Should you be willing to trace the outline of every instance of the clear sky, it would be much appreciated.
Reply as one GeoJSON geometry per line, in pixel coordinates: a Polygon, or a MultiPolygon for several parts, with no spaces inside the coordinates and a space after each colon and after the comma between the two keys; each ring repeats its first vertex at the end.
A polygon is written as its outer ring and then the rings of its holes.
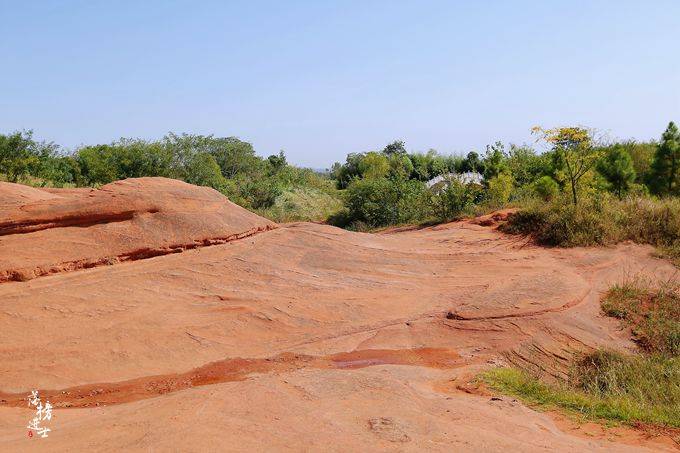
{"type": "Polygon", "coordinates": [[[530,127],[579,124],[600,129],[614,138],[658,138],[669,120],[680,121],[680,1],[573,1],[327,1],[41,1],[0,0],[0,133],[33,128],[37,137],[72,148],[83,143],[106,143],[120,137],[159,138],[169,131],[234,136],[253,143],[259,154],[267,155],[284,149],[291,163],[323,168],[353,152],[382,148],[389,141],[402,138],[410,151],[434,148],[445,153],[481,150],[490,142],[531,142],[530,127]]]}

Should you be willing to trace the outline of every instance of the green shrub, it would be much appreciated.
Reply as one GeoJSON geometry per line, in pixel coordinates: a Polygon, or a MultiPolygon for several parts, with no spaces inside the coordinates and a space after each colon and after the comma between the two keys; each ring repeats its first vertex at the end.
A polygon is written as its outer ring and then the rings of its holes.
{"type": "Polygon", "coordinates": [[[482,187],[474,184],[463,184],[454,178],[436,192],[431,199],[432,206],[434,214],[438,220],[445,221],[455,219],[467,214],[472,214],[473,207],[482,200],[484,195],[482,187]]]}
{"type": "Polygon", "coordinates": [[[86,146],[77,150],[75,157],[80,167],[82,175],[86,184],[105,184],[121,179],[148,176],[171,176],[172,168],[172,155],[169,150],[156,142],[149,142],[137,139],[121,139],[109,145],[86,146]]]}
{"type": "Polygon", "coordinates": [[[509,218],[509,222],[502,227],[503,231],[516,234],[528,234],[533,236],[539,244],[553,246],[563,246],[567,247],[578,246],[601,245],[611,243],[616,237],[617,233],[611,229],[616,226],[611,219],[603,217],[594,200],[585,200],[579,205],[574,205],[563,199],[559,199],[550,204],[537,204],[514,214],[509,218]]]}
{"type": "Polygon", "coordinates": [[[234,179],[240,196],[245,202],[244,206],[254,209],[259,209],[268,208],[274,205],[277,198],[283,193],[283,189],[276,179],[269,177],[251,178],[244,176],[234,179]]]}
{"type": "Polygon", "coordinates": [[[201,186],[207,186],[219,190],[223,190],[226,183],[224,177],[222,176],[220,168],[215,159],[211,154],[205,153],[200,153],[191,157],[187,166],[187,175],[186,182],[201,186]]]}
{"type": "Polygon", "coordinates": [[[493,177],[487,181],[487,198],[492,205],[500,207],[501,206],[508,202],[513,191],[514,183],[512,176],[506,173],[501,173],[494,177],[493,177]]]}
{"type": "Polygon", "coordinates": [[[507,162],[510,173],[515,180],[515,183],[518,187],[529,186],[543,176],[552,172],[552,164],[549,153],[537,154],[535,150],[528,146],[521,146],[511,145],[507,162]]]}
{"type": "Polygon", "coordinates": [[[380,178],[355,180],[347,188],[347,199],[348,217],[350,222],[363,222],[369,227],[376,227],[423,221],[428,217],[429,212],[428,193],[423,183],[415,180],[409,180],[380,178]]]}

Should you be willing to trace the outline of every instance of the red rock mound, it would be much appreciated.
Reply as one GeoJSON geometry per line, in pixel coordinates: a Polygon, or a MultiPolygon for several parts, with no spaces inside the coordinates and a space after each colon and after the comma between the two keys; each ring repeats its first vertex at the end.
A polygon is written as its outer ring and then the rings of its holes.
{"type": "Polygon", "coordinates": [[[0,182],[0,281],[27,280],[42,275],[165,254],[205,245],[222,243],[274,228],[275,224],[232,203],[215,190],[165,178],[139,178],[115,182],[98,189],[40,189],[0,182]]]}
{"type": "Polygon", "coordinates": [[[0,182],[0,215],[3,219],[10,213],[24,205],[43,200],[58,198],[57,196],[46,191],[24,185],[4,182],[0,182]]]}

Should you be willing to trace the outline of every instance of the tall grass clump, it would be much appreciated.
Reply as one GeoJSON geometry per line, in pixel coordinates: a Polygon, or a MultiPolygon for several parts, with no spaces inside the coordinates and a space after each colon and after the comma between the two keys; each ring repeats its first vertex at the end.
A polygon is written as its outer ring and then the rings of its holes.
{"type": "Polygon", "coordinates": [[[510,217],[503,229],[507,233],[531,235],[539,244],[563,247],[609,245],[626,240],[654,245],[671,258],[680,262],[680,199],[676,198],[658,199],[635,197],[619,200],[613,197],[599,195],[585,199],[577,205],[571,204],[562,198],[548,203],[532,203],[510,217]]]}
{"type": "Polygon", "coordinates": [[[550,384],[525,371],[512,368],[497,368],[482,374],[482,380],[495,390],[518,397],[529,403],[548,408],[559,408],[594,419],[610,420],[628,423],[646,423],[680,429],[680,358],[660,355],[645,356],[628,356],[609,351],[599,350],[585,356],[575,364],[567,381],[550,384]]]}
{"type": "Polygon", "coordinates": [[[634,278],[612,287],[607,293],[602,302],[602,308],[605,314],[621,319],[626,325],[630,327],[635,338],[641,348],[650,353],[658,353],[676,356],[680,355],[680,284],[673,280],[662,282],[655,285],[643,278],[634,278]]]}

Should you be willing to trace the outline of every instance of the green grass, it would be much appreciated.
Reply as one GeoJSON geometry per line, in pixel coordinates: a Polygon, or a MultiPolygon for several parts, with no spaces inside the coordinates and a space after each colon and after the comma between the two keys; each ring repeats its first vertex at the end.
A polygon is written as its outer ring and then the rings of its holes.
{"type": "Polygon", "coordinates": [[[343,207],[343,202],[338,192],[319,189],[312,187],[297,187],[285,191],[277,198],[273,206],[257,211],[257,213],[276,222],[312,221],[321,222],[325,221],[330,217],[338,213],[343,207]]]}
{"type": "Polygon", "coordinates": [[[496,368],[485,373],[480,377],[491,389],[518,397],[528,403],[544,408],[558,408],[594,419],[608,420],[629,423],[647,423],[680,429],[680,359],[660,356],[626,356],[604,351],[598,351],[583,359],[575,368],[567,382],[549,384],[524,371],[512,368],[496,368]]]}

